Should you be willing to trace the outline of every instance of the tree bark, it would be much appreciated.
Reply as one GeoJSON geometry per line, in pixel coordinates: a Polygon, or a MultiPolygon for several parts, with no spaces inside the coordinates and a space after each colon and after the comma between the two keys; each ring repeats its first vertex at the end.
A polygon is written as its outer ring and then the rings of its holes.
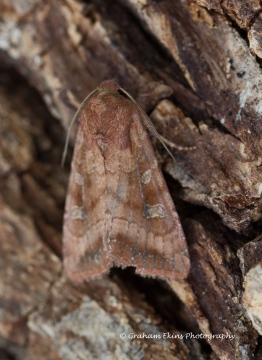
{"type": "Polygon", "coordinates": [[[0,223],[0,353],[2,359],[172,359],[261,359],[262,286],[261,195],[261,120],[262,108],[261,91],[262,25],[260,0],[217,0],[173,1],[128,0],[124,1],[26,0],[14,1],[0,0],[0,223]],[[81,101],[104,80],[115,78],[138,102],[149,115],[160,134],[183,149],[171,148],[174,162],[153,137],[152,140],[182,223],[188,244],[191,263],[189,278],[184,281],[164,281],[140,277],[131,269],[113,269],[110,274],[81,285],[70,282],[63,276],[61,238],[64,203],[76,128],[72,132],[65,168],[60,165],[68,125],[81,101]]]}

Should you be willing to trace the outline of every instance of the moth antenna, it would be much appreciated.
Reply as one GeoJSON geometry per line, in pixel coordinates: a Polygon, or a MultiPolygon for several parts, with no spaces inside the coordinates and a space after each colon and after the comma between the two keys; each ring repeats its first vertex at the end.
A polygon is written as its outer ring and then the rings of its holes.
{"type": "Polygon", "coordinates": [[[174,148],[181,151],[189,151],[194,150],[198,147],[194,146],[181,146],[174,143],[168,140],[160,135],[159,135],[163,142],[164,142],[169,146],[172,148],[174,148]]]}
{"type": "Polygon", "coordinates": [[[77,117],[85,102],[99,90],[95,89],[88,95],[87,95],[78,108],[70,124],[68,129],[67,134],[66,140],[63,152],[61,163],[61,167],[64,167],[65,160],[67,153],[69,141],[70,135],[71,130],[74,123],[77,117]]]}
{"type": "Polygon", "coordinates": [[[174,156],[173,155],[170,150],[165,143],[164,139],[157,131],[155,127],[152,122],[148,116],[140,106],[130,94],[122,88],[120,86],[120,90],[134,103],[135,103],[138,108],[142,114],[145,118],[145,123],[148,128],[157,138],[161,143],[173,160],[175,160],[174,156]]]}

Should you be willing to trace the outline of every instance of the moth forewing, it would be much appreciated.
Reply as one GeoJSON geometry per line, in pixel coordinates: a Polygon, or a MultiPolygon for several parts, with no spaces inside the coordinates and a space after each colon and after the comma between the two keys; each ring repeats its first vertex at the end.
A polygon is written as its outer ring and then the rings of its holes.
{"type": "Polygon", "coordinates": [[[169,279],[186,277],[189,270],[189,261],[186,242],[180,222],[147,133],[144,127],[144,113],[129,94],[124,91],[115,81],[111,80],[102,83],[83,104],[78,114],[79,118],[79,128],[73,158],[66,202],[63,237],[64,265],[69,278],[79,280],[85,280],[98,276],[107,271],[114,265],[123,267],[135,266],[138,273],[142,275],[169,279]]]}

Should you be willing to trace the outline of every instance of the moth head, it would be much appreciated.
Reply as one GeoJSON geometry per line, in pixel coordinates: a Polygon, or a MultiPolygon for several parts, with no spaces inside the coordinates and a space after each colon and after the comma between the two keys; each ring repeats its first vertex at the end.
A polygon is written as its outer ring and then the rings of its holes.
{"type": "Polygon", "coordinates": [[[116,91],[120,89],[120,87],[117,82],[116,79],[112,79],[110,80],[106,80],[101,83],[98,87],[97,90],[103,90],[112,91],[116,91]]]}

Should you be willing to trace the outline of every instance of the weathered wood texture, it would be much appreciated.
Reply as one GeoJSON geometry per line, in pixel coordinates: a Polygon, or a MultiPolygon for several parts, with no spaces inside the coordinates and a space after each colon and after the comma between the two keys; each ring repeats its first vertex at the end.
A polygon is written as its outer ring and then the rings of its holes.
{"type": "Polygon", "coordinates": [[[0,359],[183,359],[262,359],[262,347],[258,335],[262,333],[261,256],[262,242],[258,236],[261,230],[261,118],[262,112],[261,77],[261,2],[257,0],[134,1],[14,0],[0,0],[0,294],[0,359]],[[72,134],[71,145],[65,169],[61,169],[60,163],[67,127],[80,101],[103,80],[114,78],[137,99],[148,113],[161,135],[178,145],[196,148],[187,151],[172,149],[176,162],[171,160],[156,140],[152,140],[161,162],[187,238],[192,266],[188,281],[167,283],[138,277],[128,271],[116,270],[108,277],[79,286],[69,283],[63,276],[61,260],[61,233],[63,209],[75,129],[72,134]],[[234,339],[129,339],[128,334],[162,334],[167,332],[181,336],[187,333],[234,335],[234,339]],[[121,333],[127,333],[127,339],[120,339],[121,333]]]}

